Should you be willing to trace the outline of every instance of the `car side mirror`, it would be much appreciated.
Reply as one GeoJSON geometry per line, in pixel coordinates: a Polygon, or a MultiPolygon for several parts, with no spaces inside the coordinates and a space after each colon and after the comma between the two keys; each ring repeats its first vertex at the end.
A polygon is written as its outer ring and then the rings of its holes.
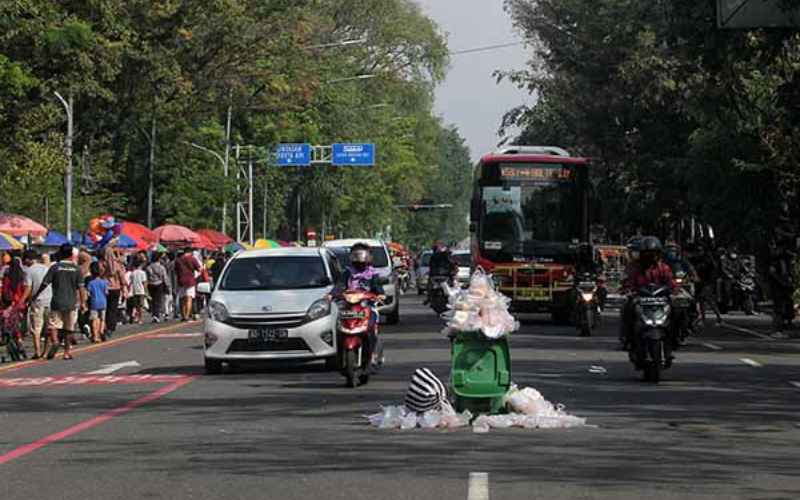
{"type": "Polygon", "coordinates": [[[202,282],[197,284],[197,292],[201,294],[205,294],[207,295],[211,294],[211,287],[210,283],[206,282],[202,282]]]}

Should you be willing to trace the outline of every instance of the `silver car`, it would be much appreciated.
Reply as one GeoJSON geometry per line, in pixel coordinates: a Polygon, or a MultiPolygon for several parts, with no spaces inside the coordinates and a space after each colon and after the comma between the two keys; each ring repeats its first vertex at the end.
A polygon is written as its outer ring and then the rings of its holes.
{"type": "Polygon", "coordinates": [[[456,280],[462,288],[469,286],[471,275],[472,261],[471,252],[468,250],[456,250],[452,252],[452,260],[458,265],[458,269],[456,277],[456,280]]]}
{"type": "Polygon", "coordinates": [[[387,279],[388,283],[383,286],[386,297],[384,304],[379,308],[379,312],[386,320],[387,324],[398,324],[400,315],[399,289],[397,276],[393,269],[388,249],[382,241],[373,239],[343,239],[327,241],[322,245],[335,253],[343,270],[348,265],[350,248],[357,243],[364,243],[370,247],[372,258],[372,264],[381,278],[387,279]]]}
{"type": "Polygon", "coordinates": [[[204,358],[206,373],[220,374],[223,364],[248,361],[297,360],[324,359],[330,368],[335,367],[336,345],[335,329],[338,310],[326,297],[338,277],[330,252],[321,248],[280,248],[276,249],[244,251],[237,254],[228,262],[213,290],[206,284],[199,284],[199,293],[210,293],[207,316],[204,326],[204,358]]]}

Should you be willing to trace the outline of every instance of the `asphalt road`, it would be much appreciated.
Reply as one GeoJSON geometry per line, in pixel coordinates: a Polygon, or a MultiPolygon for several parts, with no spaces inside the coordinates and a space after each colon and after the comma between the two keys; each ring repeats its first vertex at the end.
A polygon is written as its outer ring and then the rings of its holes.
{"type": "Polygon", "coordinates": [[[572,328],[552,326],[544,317],[524,316],[522,330],[512,337],[513,378],[519,385],[536,387],[548,400],[565,404],[569,412],[588,418],[589,427],[566,430],[493,430],[488,434],[459,431],[385,431],[369,428],[363,415],[377,412],[380,405],[401,404],[410,374],[417,367],[428,367],[445,379],[449,370],[448,342],[440,335],[441,322],[414,296],[405,296],[400,325],[384,328],[388,366],[366,386],[347,390],[339,373],[325,371],[321,364],[242,369],[219,376],[203,376],[198,323],[166,326],[152,333],[134,333],[113,343],[78,351],[75,360],[0,367],[0,482],[4,499],[253,499],[406,499],[713,498],[800,499],[800,415],[800,340],[769,340],[755,327],[767,325],[768,318],[726,318],[745,329],[715,328],[678,353],[676,363],[658,387],[642,383],[616,345],[617,319],[610,313],[594,338],[578,338],[572,328]],[[590,373],[591,366],[603,367],[606,373],[590,373]]]}

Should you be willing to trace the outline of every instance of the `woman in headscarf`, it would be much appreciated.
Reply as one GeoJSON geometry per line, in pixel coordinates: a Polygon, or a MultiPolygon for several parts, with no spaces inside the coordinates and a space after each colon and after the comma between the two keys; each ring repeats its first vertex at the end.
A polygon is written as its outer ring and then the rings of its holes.
{"type": "Polygon", "coordinates": [[[3,322],[3,329],[7,332],[11,334],[23,358],[27,358],[22,341],[22,323],[24,315],[26,311],[25,294],[25,274],[20,256],[14,256],[3,278],[2,289],[2,295],[3,309],[0,318],[3,322]]]}

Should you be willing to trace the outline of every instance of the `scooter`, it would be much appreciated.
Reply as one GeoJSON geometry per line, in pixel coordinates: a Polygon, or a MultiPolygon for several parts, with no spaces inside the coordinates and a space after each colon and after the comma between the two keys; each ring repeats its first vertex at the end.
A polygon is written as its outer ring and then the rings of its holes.
{"type": "Polygon", "coordinates": [[[629,358],[634,365],[637,371],[643,371],[643,380],[655,383],[660,382],[662,370],[670,368],[673,360],[672,351],[673,342],[670,335],[671,325],[671,291],[669,287],[656,285],[649,285],[640,289],[634,301],[636,322],[632,341],[629,346],[629,358]]]}
{"type": "Polygon", "coordinates": [[[699,309],[698,304],[695,298],[695,286],[685,271],[681,269],[675,272],[675,280],[678,288],[671,300],[673,315],[672,326],[675,331],[673,349],[677,349],[681,343],[683,343],[699,324],[699,309]]]}
{"type": "Polygon", "coordinates": [[[370,319],[373,314],[378,314],[374,310],[380,303],[378,295],[360,290],[347,290],[342,293],[337,328],[337,365],[346,380],[347,387],[353,388],[359,385],[366,385],[373,371],[382,365],[383,359],[383,348],[381,340],[378,334],[378,326],[379,322],[377,317],[370,323],[370,319]],[[377,352],[378,366],[372,367],[372,353],[369,347],[369,335],[374,335],[376,339],[375,348],[377,352]]]}
{"type": "Polygon", "coordinates": [[[398,279],[398,283],[403,293],[405,293],[410,287],[410,274],[408,268],[405,266],[401,266],[396,268],[397,275],[398,279]]]}
{"type": "Polygon", "coordinates": [[[439,275],[433,275],[428,277],[430,282],[427,302],[430,306],[437,314],[441,314],[447,310],[448,299],[444,287],[445,284],[451,284],[452,280],[451,276],[439,275]]]}
{"type": "Polygon", "coordinates": [[[596,328],[600,318],[599,293],[598,283],[596,277],[590,273],[584,273],[576,278],[575,288],[576,300],[574,314],[574,323],[578,331],[580,336],[585,337],[591,336],[592,330],[596,328]]]}
{"type": "Polygon", "coordinates": [[[736,279],[733,283],[731,294],[734,307],[742,310],[747,316],[755,314],[755,302],[754,297],[756,296],[755,265],[749,256],[740,258],[741,266],[736,279]]]}

